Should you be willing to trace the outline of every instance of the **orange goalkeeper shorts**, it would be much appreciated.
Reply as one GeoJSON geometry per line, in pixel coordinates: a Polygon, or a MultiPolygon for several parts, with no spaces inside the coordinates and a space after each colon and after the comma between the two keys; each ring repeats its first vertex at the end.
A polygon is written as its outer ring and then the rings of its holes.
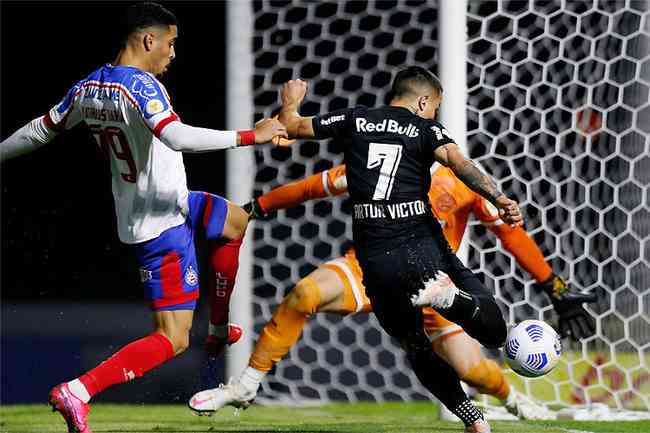
{"type": "MultiPolygon", "coordinates": [[[[372,311],[372,307],[366,294],[363,282],[363,274],[355,254],[354,249],[349,249],[343,257],[332,259],[319,267],[331,270],[337,274],[343,283],[345,292],[342,313],[347,315],[362,312],[368,313],[372,311]]],[[[446,319],[432,308],[423,308],[424,322],[424,326],[425,332],[431,342],[437,341],[464,332],[460,326],[446,319]]]]}

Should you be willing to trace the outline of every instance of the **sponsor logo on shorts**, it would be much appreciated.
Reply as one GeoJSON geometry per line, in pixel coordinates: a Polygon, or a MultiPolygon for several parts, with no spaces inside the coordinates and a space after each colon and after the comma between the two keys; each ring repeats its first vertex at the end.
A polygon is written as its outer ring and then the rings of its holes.
{"type": "Polygon", "coordinates": [[[151,280],[152,278],[152,272],[143,268],[141,268],[139,269],[140,279],[142,283],[144,283],[151,280]]]}
{"type": "Polygon", "coordinates": [[[197,285],[198,283],[198,276],[196,272],[192,267],[193,266],[189,266],[185,273],[185,281],[188,285],[193,286],[197,285]]]}

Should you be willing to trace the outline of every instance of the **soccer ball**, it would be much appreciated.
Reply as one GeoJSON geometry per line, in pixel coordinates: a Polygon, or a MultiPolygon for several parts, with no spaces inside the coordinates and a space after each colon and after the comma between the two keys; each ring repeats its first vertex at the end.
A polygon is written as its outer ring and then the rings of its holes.
{"type": "Polygon", "coordinates": [[[547,374],[557,365],[561,352],[560,338],[554,329],[545,322],[537,320],[525,320],[512,328],[509,332],[506,340],[505,349],[506,361],[511,368],[520,375],[527,377],[538,377],[547,374]]]}

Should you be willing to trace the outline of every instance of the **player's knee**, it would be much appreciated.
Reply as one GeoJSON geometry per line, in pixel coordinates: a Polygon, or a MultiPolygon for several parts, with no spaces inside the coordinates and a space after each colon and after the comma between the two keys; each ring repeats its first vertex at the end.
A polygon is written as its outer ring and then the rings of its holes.
{"type": "Polygon", "coordinates": [[[185,331],[185,332],[167,327],[166,329],[158,329],[157,332],[163,335],[168,339],[172,346],[174,353],[174,355],[178,355],[184,352],[189,346],[189,330],[185,331]]]}
{"type": "Polygon", "coordinates": [[[189,332],[185,333],[178,333],[177,335],[173,335],[170,339],[174,350],[174,355],[178,355],[182,353],[188,349],[189,345],[189,332]]]}
{"type": "Polygon", "coordinates": [[[239,239],[243,239],[248,225],[248,214],[239,206],[229,203],[228,204],[228,212],[223,231],[223,236],[232,240],[239,239]]]}
{"type": "Polygon", "coordinates": [[[235,205],[235,210],[233,213],[233,218],[231,224],[234,233],[237,237],[239,239],[243,238],[246,232],[247,227],[249,222],[248,215],[241,207],[235,205]]]}
{"type": "Polygon", "coordinates": [[[299,281],[288,297],[288,306],[292,309],[304,315],[311,315],[317,312],[320,302],[320,295],[318,287],[310,278],[305,278],[299,281]]]}

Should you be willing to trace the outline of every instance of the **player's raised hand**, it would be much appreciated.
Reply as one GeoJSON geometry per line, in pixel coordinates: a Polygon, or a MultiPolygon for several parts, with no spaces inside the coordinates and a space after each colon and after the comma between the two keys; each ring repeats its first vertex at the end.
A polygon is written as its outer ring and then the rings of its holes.
{"type": "Polygon", "coordinates": [[[284,108],[291,107],[296,107],[300,105],[306,94],[307,88],[307,84],[305,81],[298,79],[294,80],[290,80],[283,85],[281,93],[281,97],[282,103],[284,108]]]}
{"type": "Polygon", "coordinates": [[[272,142],[276,145],[276,141],[288,138],[285,126],[275,118],[271,119],[263,119],[257,122],[255,126],[255,140],[256,144],[262,144],[272,142]]]}
{"type": "MultiPolygon", "coordinates": [[[[290,139],[284,138],[280,136],[274,136],[271,141],[275,146],[280,147],[288,147],[295,143],[297,141],[294,139],[290,139]]],[[[279,116],[277,115],[272,118],[272,119],[277,120],[279,116]]]]}
{"type": "Polygon", "coordinates": [[[583,338],[587,338],[595,334],[596,328],[595,320],[585,309],[583,304],[597,302],[597,297],[595,293],[578,291],[565,282],[563,278],[557,275],[552,275],[547,281],[534,285],[538,290],[542,290],[548,295],[559,318],[559,333],[561,337],[569,337],[577,341],[583,338]]]}
{"type": "Polygon", "coordinates": [[[504,222],[512,227],[523,226],[523,217],[521,213],[520,209],[516,201],[510,199],[503,194],[497,198],[495,203],[494,203],[498,210],[501,218],[504,222]]]}
{"type": "Polygon", "coordinates": [[[254,198],[249,202],[242,205],[242,209],[247,212],[249,221],[254,219],[259,220],[265,220],[270,218],[270,214],[264,210],[259,202],[258,198],[254,198]]]}

